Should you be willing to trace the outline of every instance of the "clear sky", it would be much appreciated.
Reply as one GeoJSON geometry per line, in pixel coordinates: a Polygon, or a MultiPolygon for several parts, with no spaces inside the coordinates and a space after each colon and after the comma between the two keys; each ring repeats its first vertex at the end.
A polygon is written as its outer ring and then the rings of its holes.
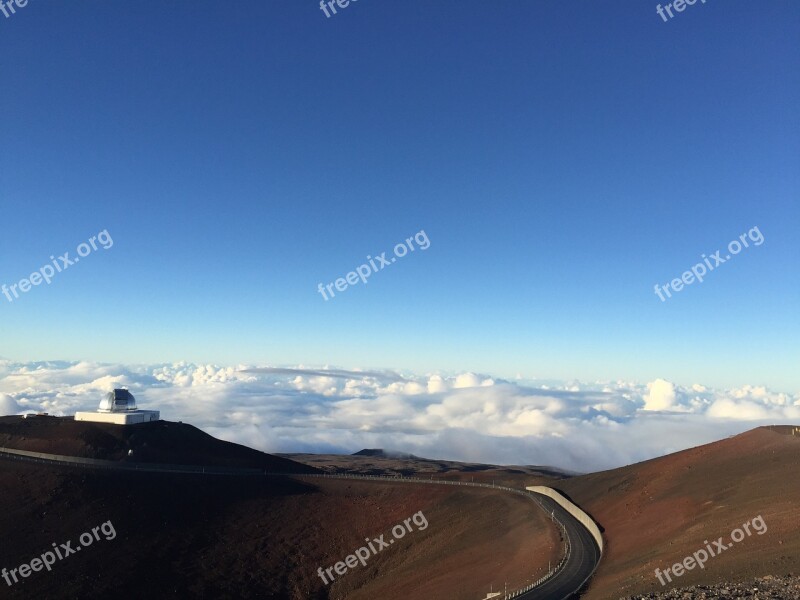
{"type": "Polygon", "coordinates": [[[114,242],[11,302],[0,295],[0,355],[16,360],[171,361],[325,365],[418,370],[470,370],[505,377],[654,380],[721,386],[764,385],[789,392],[800,391],[800,237],[800,44],[800,4],[793,0],[706,0],[663,22],[651,2],[359,0],[327,19],[315,0],[31,1],[8,18],[0,16],[0,224],[0,284],[11,285],[105,229],[114,242]],[[325,301],[317,290],[423,229],[431,244],[325,301]],[[662,303],[653,285],[665,284],[755,226],[764,238],[662,303]]]}

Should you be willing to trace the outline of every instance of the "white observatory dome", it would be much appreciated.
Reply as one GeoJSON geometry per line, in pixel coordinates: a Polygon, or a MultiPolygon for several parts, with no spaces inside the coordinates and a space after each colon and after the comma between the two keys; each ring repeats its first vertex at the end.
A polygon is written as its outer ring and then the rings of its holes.
{"type": "Polygon", "coordinates": [[[121,412],[136,411],[137,409],[135,398],[127,389],[116,389],[112,392],[109,392],[105,398],[100,403],[98,412],[121,412]]]}

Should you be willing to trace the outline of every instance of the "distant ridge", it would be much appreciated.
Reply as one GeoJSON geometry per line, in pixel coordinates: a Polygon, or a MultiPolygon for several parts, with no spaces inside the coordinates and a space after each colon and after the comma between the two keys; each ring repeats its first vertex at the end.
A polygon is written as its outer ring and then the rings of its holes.
{"type": "Polygon", "coordinates": [[[397,459],[418,460],[426,460],[411,454],[392,451],[387,451],[383,449],[363,449],[351,455],[354,456],[361,456],[379,458],[397,459]]]}

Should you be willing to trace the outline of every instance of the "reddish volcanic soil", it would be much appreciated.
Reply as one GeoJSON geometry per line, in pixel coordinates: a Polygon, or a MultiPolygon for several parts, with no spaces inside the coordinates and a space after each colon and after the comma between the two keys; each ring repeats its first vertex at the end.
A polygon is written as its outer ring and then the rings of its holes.
{"type": "Polygon", "coordinates": [[[74,421],[71,417],[34,417],[26,419],[10,416],[0,418],[0,445],[19,450],[107,460],[265,469],[270,472],[292,473],[310,473],[318,471],[286,459],[264,453],[247,447],[217,439],[188,424],[160,421],[125,427],[109,424],[74,421]]]}
{"type": "MultiPolygon", "coordinates": [[[[11,587],[0,579],[0,588],[11,598],[245,598],[307,600],[408,600],[475,600],[508,581],[511,590],[546,570],[548,560],[558,560],[559,540],[548,519],[532,501],[516,495],[469,487],[351,480],[184,475],[83,470],[0,459],[0,568],[13,569],[52,548],[110,520],[118,533],[115,540],[102,540],[11,587]],[[422,510],[429,527],[410,533],[326,587],[317,574],[318,567],[329,568],[364,545],[366,537],[392,539],[391,528],[422,510]]],[[[787,427],[758,429],[729,439],[624,468],[566,479],[559,472],[537,467],[501,467],[430,460],[413,457],[291,455],[295,459],[325,470],[396,474],[501,483],[517,487],[538,484],[556,486],[589,512],[604,529],[607,550],[585,598],[605,599],[727,581],[746,582],[761,576],[800,573],[800,481],[800,437],[787,427]],[[721,536],[729,543],[731,531],[760,515],[768,528],[764,535],[753,534],[662,588],[655,576],[654,569],[664,570],[721,536]]],[[[179,464],[208,464],[302,471],[311,467],[217,440],[186,424],[156,423],[125,428],[52,419],[0,418],[0,446],[86,457],[126,460],[129,448],[139,460],[179,464]]]]}
{"type": "Polygon", "coordinates": [[[388,541],[392,527],[421,510],[429,522],[428,529],[413,532],[373,558],[366,569],[359,567],[349,572],[331,587],[331,599],[357,600],[422,598],[464,600],[485,596],[492,585],[495,592],[507,581],[510,589],[524,585],[547,571],[548,560],[558,555],[558,538],[547,517],[535,503],[520,496],[480,489],[418,484],[384,485],[376,492],[376,484],[327,481],[322,488],[331,501],[335,501],[337,514],[351,513],[355,525],[343,534],[340,524],[323,519],[318,526],[327,531],[319,537],[328,557],[320,566],[329,567],[364,544],[364,538],[385,533],[388,541]],[[335,539],[335,545],[324,541],[335,539]]]}
{"type": "Polygon", "coordinates": [[[725,440],[623,468],[578,477],[553,483],[593,516],[605,530],[607,548],[586,599],[607,599],[705,583],[751,580],[754,576],[797,574],[800,570],[800,492],[800,435],[792,436],[790,427],[760,428],[725,440]],[[754,533],[707,562],[703,570],[696,567],[662,587],[654,574],[655,568],[666,569],[703,547],[722,536],[729,545],[731,532],[761,514],[768,529],[762,536],[754,533]]]}
{"type": "MultiPolygon", "coordinates": [[[[110,520],[118,534],[114,540],[100,540],[55,564],[52,572],[35,572],[10,588],[0,579],[0,588],[8,598],[263,598],[300,600],[367,599],[405,600],[411,596],[439,600],[471,600],[508,580],[512,587],[542,573],[558,553],[558,538],[546,516],[532,501],[515,495],[472,488],[418,484],[391,484],[341,480],[185,475],[80,470],[0,459],[0,532],[0,568],[12,569],[69,540],[76,547],[79,535],[110,520]],[[365,537],[391,539],[391,528],[421,510],[430,525],[422,532],[412,523],[414,531],[326,587],[317,575],[317,567],[331,567],[363,545],[365,537]]],[[[90,436],[81,443],[60,436],[65,430],[39,419],[40,428],[29,424],[17,438],[5,431],[7,446],[64,454],[64,443],[72,444],[79,456],[95,456],[94,451],[115,446],[108,438],[90,436]]],[[[149,432],[148,447],[170,448],[177,443],[168,437],[182,430],[180,453],[192,455],[192,440],[198,443],[197,455],[204,455],[214,443],[172,425],[149,432]]],[[[256,451],[230,445],[226,450],[229,463],[246,464],[256,451]]],[[[130,441],[131,433],[118,428],[113,439],[130,441]]],[[[165,462],[178,462],[174,453],[165,462]]]]}

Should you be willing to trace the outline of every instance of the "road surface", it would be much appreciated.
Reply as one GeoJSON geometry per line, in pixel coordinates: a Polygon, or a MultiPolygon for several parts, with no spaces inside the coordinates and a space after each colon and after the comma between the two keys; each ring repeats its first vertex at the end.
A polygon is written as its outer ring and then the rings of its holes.
{"type": "Polygon", "coordinates": [[[528,592],[514,598],[516,600],[565,600],[569,598],[577,597],[577,592],[593,573],[600,561],[600,551],[593,537],[585,527],[552,499],[541,495],[537,495],[546,510],[555,512],[555,516],[563,524],[570,543],[570,556],[561,570],[553,577],[541,585],[528,592]]]}

